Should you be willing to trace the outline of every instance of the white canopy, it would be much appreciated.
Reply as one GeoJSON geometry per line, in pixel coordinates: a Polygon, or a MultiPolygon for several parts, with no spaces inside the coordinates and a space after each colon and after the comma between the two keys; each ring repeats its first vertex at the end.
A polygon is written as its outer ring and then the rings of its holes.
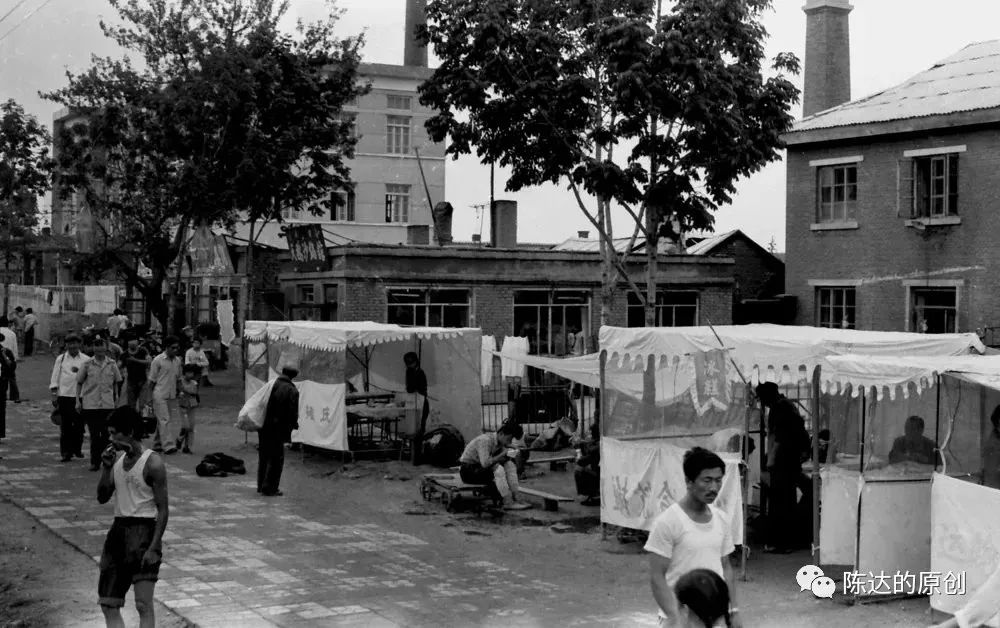
{"type": "MultiPolygon", "coordinates": [[[[640,369],[652,355],[660,364],[673,362],[683,357],[714,350],[724,349],[745,377],[753,377],[754,372],[812,369],[830,356],[856,353],[879,356],[954,356],[985,352],[985,347],[976,334],[924,334],[893,332],[880,332],[763,324],[709,327],[637,328],[602,327],[599,336],[600,347],[607,351],[609,367],[640,369]]],[[[730,378],[740,378],[733,368],[730,378]]]]}
{"type": "Polygon", "coordinates": [[[596,353],[562,358],[556,357],[546,357],[534,355],[505,353],[493,351],[493,355],[515,362],[547,371],[571,381],[593,388],[600,388],[600,354],[596,353]]]}
{"type": "Polygon", "coordinates": [[[404,327],[396,325],[370,322],[262,321],[247,321],[244,335],[249,342],[263,342],[266,338],[272,340],[282,340],[301,347],[329,351],[345,351],[348,347],[365,346],[410,339],[453,338],[471,331],[479,332],[479,329],[423,327],[404,327]]]}
{"type": "Polygon", "coordinates": [[[893,356],[853,355],[831,356],[821,368],[821,377],[826,387],[852,385],[855,396],[860,388],[875,388],[879,398],[883,397],[884,391],[888,391],[890,398],[894,398],[896,389],[901,388],[905,397],[911,383],[915,384],[918,391],[933,385],[937,376],[946,374],[990,388],[1000,390],[1000,355],[932,356],[893,356]]]}

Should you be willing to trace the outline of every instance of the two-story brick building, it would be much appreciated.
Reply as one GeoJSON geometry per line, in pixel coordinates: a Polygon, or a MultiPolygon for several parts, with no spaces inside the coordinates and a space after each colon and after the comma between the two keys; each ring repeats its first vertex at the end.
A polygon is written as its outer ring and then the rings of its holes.
{"type": "Polygon", "coordinates": [[[787,136],[786,292],[798,297],[797,323],[875,330],[942,332],[968,331],[1000,324],[1000,258],[995,241],[1000,221],[995,205],[1000,178],[1000,41],[972,44],[899,85],[853,102],[843,75],[849,54],[847,23],[850,6],[845,0],[809,0],[805,8],[808,19],[803,117],[787,136]]]}

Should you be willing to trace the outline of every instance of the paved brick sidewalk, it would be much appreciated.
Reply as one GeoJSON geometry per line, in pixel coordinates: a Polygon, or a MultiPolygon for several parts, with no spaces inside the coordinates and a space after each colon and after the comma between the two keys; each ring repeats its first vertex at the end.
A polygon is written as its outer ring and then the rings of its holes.
{"type": "MultiPolygon", "coordinates": [[[[204,479],[177,465],[190,457],[167,457],[172,513],[165,539],[165,559],[156,593],[157,599],[182,616],[203,626],[447,626],[654,625],[650,614],[577,615],[568,621],[564,596],[568,591],[558,584],[535,579],[502,564],[482,560],[455,549],[438,547],[414,535],[373,523],[356,523],[357,514],[331,508],[320,516],[302,516],[317,509],[301,498],[255,499],[255,483],[250,476],[204,479]]],[[[66,540],[96,559],[112,515],[110,507],[96,503],[96,473],[88,472],[82,462],[60,463],[57,457],[57,439],[43,406],[29,403],[8,406],[10,422],[0,465],[0,490],[66,540]]]]}

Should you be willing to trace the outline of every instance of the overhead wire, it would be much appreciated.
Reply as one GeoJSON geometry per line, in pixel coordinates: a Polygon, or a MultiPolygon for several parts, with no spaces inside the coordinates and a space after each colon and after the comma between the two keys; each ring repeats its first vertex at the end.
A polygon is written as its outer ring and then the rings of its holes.
{"type": "Polygon", "coordinates": [[[4,14],[5,15],[0,16],[0,24],[4,21],[15,11],[28,0],[21,0],[15,4],[11,9],[4,14]]]}
{"type": "Polygon", "coordinates": [[[2,43],[7,37],[21,26],[34,15],[50,3],[53,0],[45,0],[43,3],[26,15],[18,22],[0,37],[0,43],[2,43]]]}

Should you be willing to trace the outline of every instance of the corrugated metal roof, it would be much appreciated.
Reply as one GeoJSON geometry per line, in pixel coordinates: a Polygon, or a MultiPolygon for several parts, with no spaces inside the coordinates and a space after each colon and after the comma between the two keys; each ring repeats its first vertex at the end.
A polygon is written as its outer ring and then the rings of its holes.
{"type": "MultiPolygon", "coordinates": [[[[599,252],[600,242],[598,238],[591,239],[587,238],[570,238],[552,248],[552,250],[561,251],[588,252],[599,252]]],[[[615,251],[620,253],[626,251],[631,240],[630,238],[614,238],[615,251]]],[[[636,245],[642,245],[642,240],[637,240],[636,245]]]]}
{"type": "Polygon", "coordinates": [[[876,94],[840,105],[803,119],[794,124],[792,132],[883,122],[1000,107],[1000,40],[971,44],[925,71],[918,74],[901,84],[876,94]]]}
{"type": "Polygon", "coordinates": [[[709,237],[689,247],[686,252],[691,255],[703,255],[707,254],[731,236],[739,232],[739,230],[732,230],[727,232],[709,237]]]}

